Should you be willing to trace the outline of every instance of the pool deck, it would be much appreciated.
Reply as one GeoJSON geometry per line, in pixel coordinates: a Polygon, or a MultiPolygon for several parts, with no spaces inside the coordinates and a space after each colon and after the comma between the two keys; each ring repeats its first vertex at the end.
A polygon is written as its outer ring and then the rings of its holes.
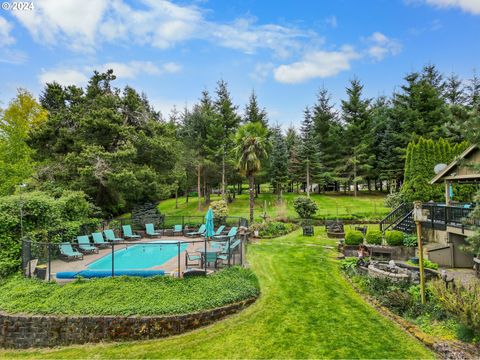
{"type": "MultiPolygon", "coordinates": [[[[198,254],[197,250],[204,249],[204,243],[203,238],[199,237],[195,238],[182,236],[164,236],[157,238],[144,238],[140,240],[127,242],[120,244],[115,244],[114,251],[116,252],[129,246],[137,245],[141,243],[168,241],[199,241],[196,243],[189,243],[186,249],[180,253],[180,264],[176,255],[172,258],[161,265],[145,269],[154,270],[164,270],[166,274],[174,276],[183,275],[184,270],[195,268],[199,268],[201,264],[194,262],[190,263],[188,267],[186,265],[186,252],[198,254]]],[[[89,265],[103,257],[112,253],[112,246],[107,247],[99,250],[98,254],[94,253],[90,254],[84,254],[83,260],[74,260],[68,261],[61,259],[51,260],[51,279],[56,280],[55,274],[58,272],[69,271],[76,271],[87,270],[89,265]]],[[[240,256],[237,254],[233,256],[236,264],[240,263],[240,256]]],[[[211,249],[210,244],[207,242],[207,250],[211,249]]],[[[209,269],[214,271],[213,265],[209,265],[209,269]]]]}

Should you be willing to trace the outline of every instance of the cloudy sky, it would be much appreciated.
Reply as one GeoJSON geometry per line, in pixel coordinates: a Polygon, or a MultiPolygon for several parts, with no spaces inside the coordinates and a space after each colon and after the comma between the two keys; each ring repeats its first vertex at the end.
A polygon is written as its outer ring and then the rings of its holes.
{"type": "Polygon", "coordinates": [[[156,109],[167,115],[174,104],[179,108],[192,105],[204,88],[213,90],[218,79],[223,78],[228,82],[235,101],[242,110],[252,88],[257,92],[261,104],[267,108],[271,122],[286,125],[299,123],[304,105],[313,103],[318,88],[324,86],[330,90],[337,105],[344,96],[348,80],[357,75],[364,83],[366,95],[370,97],[390,93],[401,84],[403,75],[428,63],[434,63],[445,73],[455,72],[466,79],[476,67],[480,73],[480,0],[380,0],[282,1],[228,0],[188,1],[140,0],[33,0],[33,9],[12,10],[13,2],[1,3],[0,16],[0,106],[5,106],[20,86],[39,96],[45,83],[55,81],[64,84],[85,85],[92,71],[113,68],[118,78],[117,86],[128,84],[146,93],[156,109]]]}

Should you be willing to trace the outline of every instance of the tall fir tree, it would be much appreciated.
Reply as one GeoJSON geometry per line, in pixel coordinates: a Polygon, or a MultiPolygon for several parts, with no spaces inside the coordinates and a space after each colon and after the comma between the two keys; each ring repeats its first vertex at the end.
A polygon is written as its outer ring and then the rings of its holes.
{"type": "Polygon", "coordinates": [[[288,175],[288,152],[285,140],[280,127],[278,125],[272,129],[272,148],[270,156],[270,182],[275,192],[280,200],[282,199],[283,193],[288,183],[289,178],[288,175]]]}
{"type": "Polygon", "coordinates": [[[249,101],[245,108],[244,121],[245,123],[252,122],[259,122],[266,128],[268,128],[268,120],[267,113],[265,108],[260,108],[258,103],[257,94],[253,90],[249,98],[249,101]]]}
{"type": "Polygon", "coordinates": [[[314,127],[313,121],[310,108],[306,107],[304,111],[304,117],[301,126],[301,144],[299,156],[304,170],[304,177],[306,185],[305,190],[308,197],[310,196],[312,181],[312,179],[318,176],[320,166],[318,148],[316,142],[314,127]]]}
{"type": "Polygon", "coordinates": [[[287,131],[286,139],[286,143],[288,154],[288,174],[292,193],[295,184],[296,184],[297,194],[299,189],[299,184],[302,180],[303,176],[303,172],[302,165],[300,158],[301,139],[293,126],[290,126],[287,131]]]}
{"type": "Polygon", "coordinates": [[[218,145],[218,150],[217,155],[221,160],[222,165],[221,176],[221,188],[222,198],[225,198],[226,178],[226,167],[227,157],[231,155],[232,145],[232,138],[239,126],[241,119],[237,113],[237,106],[233,104],[228,88],[228,84],[222,79],[217,83],[216,94],[216,98],[214,103],[214,107],[216,112],[216,122],[215,127],[217,131],[215,135],[218,145]]]}

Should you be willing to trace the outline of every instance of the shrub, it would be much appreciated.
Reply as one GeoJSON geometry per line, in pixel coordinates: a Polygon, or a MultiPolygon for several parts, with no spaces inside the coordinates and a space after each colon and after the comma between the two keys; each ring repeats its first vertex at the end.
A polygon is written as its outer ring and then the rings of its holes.
{"type": "Polygon", "coordinates": [[[216,224],[220,224],[224,223],[229,211],[227,202],[224,200],[217,200],[219,201],[215,201],[211,202],[210,207],[212,208],[214,215],[214,219],[216,224]]]}
{"type": "Polygon", "coordinates": [[[377,245],[381,245],[382,241],[382,232],[378,230],[368,230],[366,234],[366,241],[368,244],[377,245]]]}
{"type": "Polygon", "coordinates": [[[417,240],[417,236],[415,235],[405,235],[403,242],[403,245],[407,247],[416,247],[418,244],[417,240]]]}
{"type": "Polygon", "coordinates": [[[384,201],[385,207],[388,207],[393,209],[398,207],[398,206],[402,204],[403,200],[403,196],[402,193],[398,192],[396,193],[394,193],[388,194],[384,201]]]}
{"type": "Polygon", "coordinates": [[[451,313],[456,315],[465,324],[477,332],[480,332],[480,285],[471,283],[468,287],[459,284],[455,287],[450,286],[447,288],[442,280],[434,280],[429,283],[429,288],[433,295],[443,308],[451,313]]]}
{"type": "Polygon", "coordinates": [[[350,231],[346,233],[345,238],[345,244],[348,245],[361,245],[359,244],[363,243],[363,236],[362,232],[356,230],[354,231],[350,231]]]}
{"type": "Polygon", "coordinates": [[[298,227],[294,224],[290,223],[286,223],[274,221],[262,223],[255,223],[250,227],[250,231],[258,231],[260,237],[276,237],[288,234],[298,227]]]}
{"type": "Polygon", "coordinates": [[[295,198],[294,203],[294,208],[300,218],[307,219],[312,217],[318,211],[318,207],[314,200],[308,197],[302,196],[295,198]]]}
{"type": "Polygon", "coordinates": [[[356,269],[358,260],[356,257],[349,257],[342,260],[341,261],[340,265],[342,270],[348,273],[353,271],[356,269]]]}
{"type": "Polygon", "coordinates": [[[385,238],[388,245],[393,246],[402,246],[404,241],[405,234],[402,232],[397,230],[393,230],[391,231],[387,231],[385,235],[385,238]]]}
{"type": "MultiPolygon", "coordinates": [[[[440,267],[439,266],[438,264],[431,261],[427,259],[425,259],[423,260],[424,268],[436,270],[440,267]]],[[[414,266],[418,266],[418,264],[416,264],[410,261],[407,261],[407,264],[414,266]]]]}

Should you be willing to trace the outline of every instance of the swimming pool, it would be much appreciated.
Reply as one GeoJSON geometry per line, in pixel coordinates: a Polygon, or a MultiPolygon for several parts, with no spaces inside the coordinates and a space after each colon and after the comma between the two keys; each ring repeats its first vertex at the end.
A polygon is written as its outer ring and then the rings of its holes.
{"type": "MultiPolygon", "coordinates": [[[[178,255],[178,243],[180,243],[180,253],[186,250],[189,244],[176,241],[155,241],[155,242],[131,245],[123,249],[115,251],[114,256],[114,266],[115,270],[147,269],[153,267],[160,266],[178,255]]],[[[112,270],[112,255],[111,253],[88,265],[87,268],[93,270],[112,270]]]]}

